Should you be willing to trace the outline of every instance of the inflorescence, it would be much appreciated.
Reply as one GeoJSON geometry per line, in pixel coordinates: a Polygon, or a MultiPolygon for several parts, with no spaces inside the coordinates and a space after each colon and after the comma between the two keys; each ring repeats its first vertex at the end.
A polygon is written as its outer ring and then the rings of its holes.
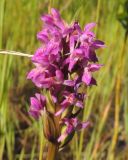
{"type": "Polygon", "coordinates": [[[103,66],[97,63],[98,59],[95,52],[97,49],[105,47],[104,43],[101,41],[96,39],[95,34],[91,31],[96,24],[92,23],[86,24],[83,30],[82,30],[78,22],[75,22],[69,25],[62,19],[58,11],[54,9],[51,9],[51,13],[40,17],[43,22],[43,27],[41,31],[37,34],[37,38],[41,41],[41,45],[34,54],[32,58],[35,68],[31,70],[28,74],[27,78],[32,80],[32,81],[41,91],[43,90],[45,94],[40,93],[36,93],[35,97],[31,97],[31,104],[29,113],[36,119],[42,117],[44,121],[44,134],[48,140],[54,143],[61,143],[65,141],[65,145],[67,143],[66,138],[69,142],[69,137],[73,137],[75,131],[79,130],[88,126],[89,122],[80,122],[77,117],[80,112],[84,106],[84,101],[86,98],[86,91],[81,89],[92,85],[96,85],[96,81],[93,76],[92,73],[99,70],[103,66]]]}

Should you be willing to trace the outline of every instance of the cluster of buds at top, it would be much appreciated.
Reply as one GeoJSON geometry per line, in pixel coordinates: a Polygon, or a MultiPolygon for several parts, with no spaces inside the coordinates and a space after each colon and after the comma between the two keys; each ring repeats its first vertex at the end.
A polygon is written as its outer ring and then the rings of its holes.
{"type": "Polygon", "coordinates": [[[37,93],[31,99],[30,114],[37,119],[41,116],[43,120],[43,124],[44,134],[47,139],[53,143],[57,143],[61,146],[67,144],[71,139],[76,131],[88,126],[89,122],[80,122],[77,117],[80,112],[84,106],[84,101],[86,98],[86,91],[81,88],[86,88],[87,86],[96,85],[96,81],[93,76],[92,73],[99,70],[103,66],[97,63],[98,59],[95,52],[96,50],[105,46],[103,42],[95,39],[95,35],[92,31],[93,27],[97,24],[93,23],[90,23],[85,26],[83,31],[77,21],[69,25],[61,18],[59,13],[56,9],[51,9],[51,13],[40,17],[43,22],[43,26],[42,30],[37,34],[37,38],[41,41],[41,46],[35,53],[32,58],[35,68],[31,70],[28,74],[27,78],[32,80],[35,85],[43,91],[44,95],[37,93]]]}

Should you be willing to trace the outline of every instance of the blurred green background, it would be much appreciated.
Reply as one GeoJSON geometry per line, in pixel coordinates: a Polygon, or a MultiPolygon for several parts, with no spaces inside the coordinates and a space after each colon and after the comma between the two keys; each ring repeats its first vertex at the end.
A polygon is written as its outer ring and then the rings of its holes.
{"type": "MultiPolygon", "coordinates": [[[[88,98],[85,105],[85,108],[80,118],[84,121],[88,119],[91,121],[91,127],[75,135],[72,141],[64,150],[59,153],[58,160],[128,160],[128,44],[127,39],[128,9],[128,5],[124,4],[126,0],[50,0],[0,0],[0,49],[19,51],[25,53],[29,53],[33,54],[36,49],[39,45],[39,43],[36,39],[37,32],[41,30],[41,24],[40,16],[44,13],[48,12],[48,8],[53,7],[57,8],[61,13],[63,18],[70,23],[74,20],[79,20],[82,27],[87,23],[92,22],[97,22],[97,26],[94,30],[97,36],[97,38],[102,40],[106,43],[107,47],[97,52],[100,63],[105,66],[96,74],[98,85],[88,89],[88,98]]],[[[42,127],[42,121],[37,122],[28,115],[29,101],[29,97],[33,95],[36,89],[30,81],[26,80],[26,76],[28,72],[32,67],[30,58],[8,55],[4,55],[0,54],[0,160],[42,160],[46,153],[46,142],[43,136],[42,127]]]]}

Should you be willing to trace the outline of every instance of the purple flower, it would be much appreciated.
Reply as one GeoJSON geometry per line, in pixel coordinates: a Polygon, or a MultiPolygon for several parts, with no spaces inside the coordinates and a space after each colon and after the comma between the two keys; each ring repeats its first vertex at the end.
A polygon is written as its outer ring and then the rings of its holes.
{"type": "Polygon", "coordinates": [[[38,119],[41,114],[41,111],[42,113],[46,104],[46,102],[45,97],[40,94],[36,93],[35,96],[36,97],[31,97],[30,102],[31,102],[30,111],[29,109],[30,116],[31,114],[34,118],[38,119]]]}
{"type": "Polygon", "coordinates": [[[62,20],[60,15],[58,11],[57,10],[52,8],[51,11],[51,15],[45,15],[41,17],[42,20],[45,24],[47,26],[50,28],[51,27],[55,27],[53,28],[64,30],[65,29],[65,25],[63,20],[62,20]]]}
{"type": "Polygon", "coordinates": [[[79,122],[77,118],[72,118],[68,119],[70,118],[67,118],[63,119],[61,123],[64,123],[62,124],[66,125],[66,129],[64,133],[62,134],[61,135],[58,139],[58,142],[61,142],[62,141],[69,135],[73,132],[78,131],[82,129],[87,128],[89,124],[89,122],[82,122],[84,123],[79,122]]]}
{"type": "Polygon", "coordinates": [[[89,122],[79,122],[76,117],[83,108],[84,106],[84,101],[86,97],[86,91],[82,89],[91,85],[96,85],[96,81],[92,74],[94,72],[99,70],[102,66],[101,64],[97,64],[98,60],[96,53],[97,49],[105,47],[104,41],[97,40],[95,35],[92,29],[95,27],[96,23],[90,23],[85,26],[83,31],[78,22],[75,22],[69,25],[62,19],[59,12],[55,9],[51,9],[51,14],[42,15],[41,19],[43,22],[43,26],[41,31],[37,35],[37,39],[41,41],[41,45],[36,51],[32,58],[32,61],[35,67],[28,73],[27,78],[31,80],[40,90],[44,89],[45,93],[45,97],[40,94],[36,94],[36,96],[31,98],[30,114],[36,118],[39,118],[40,115],[43,116],[43,120],[48,126],[44,126],[44,131],[45,135],[52,143],[56,142],[57,143],[62,141],[76,131],[88,126],[89,122]],[[56,127],[56,119],[58,119],[60,124],[59,130],[56,127]],[[62,126],[66,127],[66,129],[60,136],[62,126]],[[41,114],[45,108],[45,114],[41,114]],[[73,111],[78,107],[75,114],[73,111]],[[54,134],[51,135],[53,130],[54,134]],[[54,142],[52,141],[54,138],[54,142]]]}
{"type": "Polygon", "coordinates": [[[55,62],[58,62],[60,59],[60,55],[61,47],[57,44],[59,43],[49,43],[48,42],[47,47],[43,48],[39,48],[36,52],[34,56],[32,57],[32,61],[35,63],[41,64],[42,67],[46,67],[55,62]]]}
{"type": "Polygon", "coordinates": [[[57,111],[55,115],[57,116],[61,114],[65,111],[65,109],[69,107],[74,106],[81,108],[83,108],[83,98],[80,97],[81,94],[79,93],[80,94],[76,93],[72,93],[66,92],[64,93],[63,94],[64,98],[65,97],[63,101],[60,103],[61,108],[58,112],[57,111]]]}
{"type": "Polygon", "coordinates": [[[46,69],[39,66],[40,67],[35,68],[30,72],[29,73],[27,77],[27,78],[32,80],[35,84],[37,87],[42,88],[42,87],[45,88],[50,88],[52,86],[57,85],[61,83],[63,83],[63,74],[61,70],[57,69],[57,67],[52,65],[48,65],[50,66],[46,69]]]}
{"type": "Polygon", "coordinates": [[[96,85],[96,81],[95,80],[92,76],[91,72],[94,72],[99,70],[102,66],[103,65],[97,64],[89,64],[88,66],[84,68],[84,72],[82,77],[82,81],[87,85],[93,85],[91,84],[96,85]]]}
{"type": "Polygon", "coordinates": [[[82,34],[80,37],[80,40],[82,44],[87,43],[92,43],[93,39],[94,41],[95,35],[92,31],[91,32],[92,28],[94,28],[96,24],[97,23],[90,23],[86,25],[82,34]]]}

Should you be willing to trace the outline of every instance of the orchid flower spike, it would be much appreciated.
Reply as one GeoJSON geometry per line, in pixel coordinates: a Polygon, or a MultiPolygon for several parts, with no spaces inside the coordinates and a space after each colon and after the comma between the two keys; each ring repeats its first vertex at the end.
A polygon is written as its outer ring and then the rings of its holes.
{"type": "Polygon", "coordinates": [[[51,10],[51,14],[42,15],[41,19],[43,22],[43,26],[41,31],[37,34],[37,38],[41,43],[40,47],[37,49],[31,59],[35,67],[28,73],[27,78],[31,80],[37,88],[45,91],[43,96],[42,93],[35,94],[35,97],[31,97],[30,100],[31,104],[29,113],[35,118],[39,120],[40,116],[43,120],[44,130],[45,137],[51,142],[60,146],[67,144],[72,138],[75,132],[84,128],[88,127],[89,122],[81,122],[78,119],[78,115],[84,107],[84,101],[86,100],[87,96],[86,90],[82,90],[81,88],[86,88],[97,84],[96,80],[94,77],[93,72],[98,72],[103,65],[98,63],[98,58],[96,54],[96,50],[105,47],[105,43],[100,40],[97,40],[95,35],[93,31],[92,31],[96,24],[94,23],[90,23],[85,25],[84,29],[81,28],[78,22],[75,22],[69,25],[62,19],[60,14],[57,10],[52,8],[51,10]],[[75,109],[76,113],[73,113],[75,109]]]}

